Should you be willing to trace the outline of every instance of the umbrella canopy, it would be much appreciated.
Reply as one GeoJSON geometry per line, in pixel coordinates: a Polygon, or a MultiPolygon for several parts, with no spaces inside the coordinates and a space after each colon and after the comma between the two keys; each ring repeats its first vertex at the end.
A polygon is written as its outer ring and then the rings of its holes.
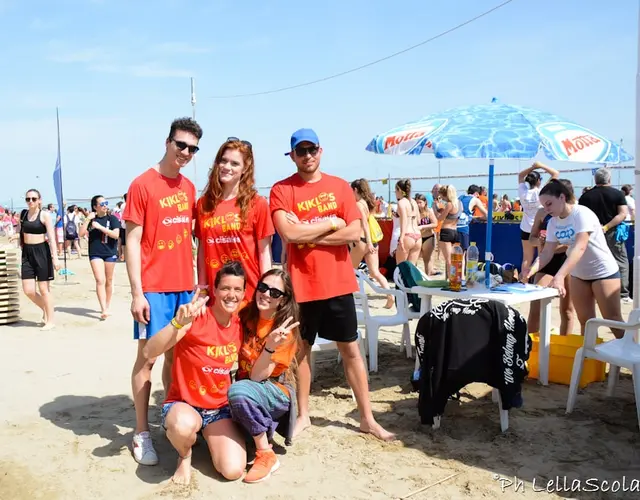
{"type": "Polygon", "coordinates": [[[616,143],[587,128],[556,115],[522,106],[503,104],[495,100],[488,104],[454,108],[440,113],[433,114],[390,130],[373,138],[366,149],[377,154],[404,155],[434,154],[438,158],[467,159],[471,158],[502,159],[533,159],[541,150],[549,160],[615,164],[634,159],[616,143]]]}
{"type": "MultiPolygon", "coordinates": [[[[551,160],[589,163],[614,164],[633,160],[632,156],[625,152],[620,145],[587,128],[556,115],[522,106],[503,104],[494,99],[488,104],[460,107],[429,115],[417,121],[411,122],[375,136],[365,149],[376,154],[404,155],[434,154],[436,158],[469,159],[489,159],[489,200],[493,199],[494,159],[532,159],[541,151],[551,160]]],[[[492,204],[489,202],[486,241],[486,287],[490,285],[490,274],[492,223],[492,204]]]]}

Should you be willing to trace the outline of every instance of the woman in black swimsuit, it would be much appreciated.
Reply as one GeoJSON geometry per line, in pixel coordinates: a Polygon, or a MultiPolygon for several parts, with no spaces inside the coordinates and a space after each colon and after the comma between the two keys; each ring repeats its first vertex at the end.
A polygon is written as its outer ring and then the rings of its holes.
{"type": "Polygon", "coordinates": [[[25,199],[28,209],[21,212],[19,227],[19,237],[22,248],[22,266],[21,271],[22,285],[25,295],[43,311],[43,324],[42,330],[51,330],[54,326],[54,310],[52,297],[50,291],[50,281],[54,279],[54,271],[60,268],[56,250],[56,241],[53,223],[48,213],[41,210],[41,197],[39,191],[32,189],[27,192],[25,199]],[[36,280],[38,284],[38,291],[36,291],[36,280]]]}
{"type": "Polygon", "coordinates": [[[426,275],[431,276],[434,272],[433,265],[431,262],[431,258],[436,246],[434,230],[437,227],[438,221],[431,207],[428,206],[426,197],[422,194],[416,194],[415,199],[418,206],[420,217],[418,224],[418,228],[421,233],[422,243],[421,254],[423,259],[426,275]]]}
{"type": "MultiPolygon", "coordinates": [[[[534,280],[535,284],[545,287],[549,286],[555,275],[559,271],[566,259],[567,245],[558,245],[551,261],[542,269],[536,273],[534,280]]],[[[564,283],[566,291],[566,295],[560,298],[560,316],[561,320],[560,329],[560,335],[566,335],[572,333],[574,324],[575,311],[574,310],[571,296],[570,283],[571,277],[567,276],[564,283]]],[[[552,215],[547,214],[544,208],[540,208],[535,216],[530,235],[529,241],[533,246],[538,248],[538,255],[540,255],[544,246],[546,239],[546,233],[547,225],[552,215]]],[[[535,301],[531,303],[527,324],[529,333],[534,333],[539,332],[540,312],[540,301],[535,301]]],[[[559,180],[569,188],[573,193],[573,186],[570,180],[564,179],[559,180]]]]}

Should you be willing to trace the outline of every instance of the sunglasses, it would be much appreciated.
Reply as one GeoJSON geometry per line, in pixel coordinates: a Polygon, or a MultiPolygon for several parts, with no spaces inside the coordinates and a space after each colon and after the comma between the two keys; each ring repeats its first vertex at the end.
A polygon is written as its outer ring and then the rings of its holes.
{"type": "Polygon", "coordinates": [[[230,142],[235,141],[240,142],[245,145],[251,149],[252,149],[252,145],[251,142],[244,140],[239,139],[238,137],[233,137],[233,136],[227,138],[227,142],[230,142]]]}
{"type": "Polygon", "coordinates": [[[104,201],[99,203],[99,205],[102,207],[108,206],[109,204],[109,202],[108,201],[104,201]]]}
{"type": "Polygon", "coordinates": [[[286,295],[286,293],[276,288],[269,287],[268,285],[263,282],[259,282],[257,285],[257,290],[262,293],[265,294],[268,292],[271,298],[277,299],[286,295]]]}
{"type": "Polygon", "coordinates": [[[298,156],[303,157],[307,155],[307,153],[311,155],[312,157],[317,155],[315,154],[317,154],[319,150],[319,146],[310,146],[306,147],[302,146],[296,146],[295,151],[296,156],[298,156]]]}
{"type": "Polygon", "coordinates": [[[36,202],[40,199],[37,197],[25,197],[25,200],[27,203],[32,202],[36,202]]]}
{"type": "Polygon", "coordinates": [[[176,146],[180,151],[184,151],[187,148],[190,154],[194,154],[198,152],[199,151],[199,147],[194,145],[190,145],[182,141],[178,141],[172,138],[171,140],[176,146]]]}

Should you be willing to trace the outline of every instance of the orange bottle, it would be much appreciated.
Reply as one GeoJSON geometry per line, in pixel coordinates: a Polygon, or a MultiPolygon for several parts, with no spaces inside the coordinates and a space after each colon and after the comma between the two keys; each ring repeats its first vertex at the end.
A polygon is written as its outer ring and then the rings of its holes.
{"type": "Polygon", "coordinates": [[[463,251],[459,243],[455,243],[452,249],[451,258],[451,265],[449,271],[449,286],[452,291],[460,291],[462,287],[463,275],[463,251]]]}

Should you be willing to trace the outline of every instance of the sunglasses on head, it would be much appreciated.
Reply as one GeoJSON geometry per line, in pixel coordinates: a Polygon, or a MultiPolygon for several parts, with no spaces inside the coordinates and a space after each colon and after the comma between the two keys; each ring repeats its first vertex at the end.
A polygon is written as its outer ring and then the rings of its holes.
{"type": "Polygon", "coordinates": [[[184,151],[187,148],[190,154],[194,154],[198,152],[199,151],[199,147],[194,145],[191,145],[187,143],[182,141],[178,141],[172,138],[171,140],[176,146],[180,151],[184,151]]]}
{"type": "Polygon", "coordinates": [[[316,156],[319,150],[319,147],[315,145],[311,146],[300,146],[300,145],[295,147],[295,152],[296,156],[298,156],[303,157],[307,155],[307,153],[311,155],[312,156],[316,156]]]}
{"type": "Polygon", "coordinates": [[[251,142],[244,140],[242,140],[237,137],[234,137],[232,136],[227,138],[227,142],[230,142],[235,141],[240,142],[245,145],[251,149],[252,149],[252,145],[251,142]]]}
{"type": "Polygon", "coordinates": [[[37,197],[25,197],[25,200],[27,203],[32,202],[36,202],[40,199],[37,197]]]}
{"type": "Polygon", "coordinates": [[[276,288],[269,287],[268,285],[263,282],[259,282],[257,285],[257,290],[262,293],[265,294],[268,292],[271,298],[277,299],[286,295],[286,293],[276,288]]]}
{"type": "Polygon", "coordinates": [[[103,201],[98,204],[102,207],[104,207],[109,205],[109,201],[103,201]]]}

